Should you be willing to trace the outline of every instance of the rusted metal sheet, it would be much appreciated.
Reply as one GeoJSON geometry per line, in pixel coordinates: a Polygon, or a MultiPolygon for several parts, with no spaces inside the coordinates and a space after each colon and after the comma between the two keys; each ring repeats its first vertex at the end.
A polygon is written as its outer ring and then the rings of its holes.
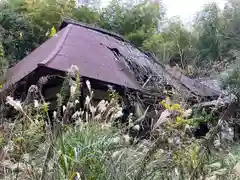
{"type": "MultiPolygon", "coordinates": [[[[62,71],[67,71],[73,64],[78,66],[80,70],[81,75],[85,77],[89,77],[95,79],[119,85],[128,87],[134,89],[140,89],[140,87],[136,80],[132,77],[131,77],[122,70],[123,68],[114,55],[111,50],[104,46],[104,41],[109,47],[111,45],[110,41],[107,35],[103,34],[102,37],[99,32],[94,32],[93,30],[89,30],[83,27],[79,27],[75,25],[70,24],[59,32],[58,34],[51,38],[25,58],[8,71],[6,81],[5,88],[8,88],[10,84],[14,84],[19,81],[37,68],[39,65],[62,71]],[[93,36],[98,36],[98,38],[94,38],[93,36]]],[[[114,39],[113,36],[109,38],[114,39]]]]}

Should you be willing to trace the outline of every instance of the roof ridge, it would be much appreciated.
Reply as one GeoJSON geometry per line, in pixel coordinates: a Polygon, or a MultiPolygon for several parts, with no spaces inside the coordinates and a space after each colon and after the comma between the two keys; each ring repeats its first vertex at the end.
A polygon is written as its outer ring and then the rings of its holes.
{"type": "MultiPolygon", "coordinates": [[[[65,31],[63,33],[62,37],[60,37],[60,39],[57,43],[56,47],[55,48],[49,55],[49,56],[39,63],[38,62],[38,66],[45,66],[49,64],[52,60],[58,53],[61,49],[66,39],[71,27],[73,26],[70,24],[69,23],[66,27],[65,31]]],[[[57,35],[56,33],[55,37],[57,35]]]]}
{"type": "Polygon", "coordinates": [[[92,25],[77,21],[73,20],[74,19],[65,18],[59,28],[60,29],[61,29],[68,25],[69,24],[71,24],[82,27],[96,31],[101,33],[106,34],[117,39],[125,42],[130,42],[123,37],[123,36],[105,29],[99,27],[95,27],[92,25]]]}
{"type": "Polygon", "coordinates": [[[59,27],[59,30],[63,29],[65,27],[70,24],[85,28],[101,33],[105,34],[117,39],[118,40],[128,43],[134,48],[135,48],[148,57],[148,59],[154,60],[152,61],[155,63],[156,63],[161,66],[165,68],[162,63],[161,63],[156,60],[156,57],[154,57],[148,53],[148,54],[140,49],[137,45],[130,41],[125,38],[121,35],[111,31],[105,29],[100,27],[94,27],[93,25],[78,21],[74,20],[70,18],[64,18],[62,22],[59,27]]]}

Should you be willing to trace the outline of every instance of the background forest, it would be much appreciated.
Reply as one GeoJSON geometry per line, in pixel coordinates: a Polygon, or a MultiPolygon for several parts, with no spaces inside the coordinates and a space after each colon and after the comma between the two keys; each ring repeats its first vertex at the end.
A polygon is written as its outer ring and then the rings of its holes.
{"type": "Polygon", "coordinates": [[[221,11],[215,3],[207,4],[201,11],[197,13],[191,27],[186,27],[177,16],[170,19],[166,17],[166,10],[163,4],[151,3],[151,1],[142,1],[135,3],[114,0],[106,7],[101,8],[99,0],[93,0],[84,2],[77,8],[75,0],[69,0],[65,1],[59,0],[36,0],[32,1],[24,0],[10,0],[8,1],[2,1],[0,7],[1,11],[0,20],[1,66],[6,67],[11,66],[24,57],[48,38],[48,34],[52,27],[58,28],[63,18],[67,17],[101,27],[120,34],[124,36],[144,51],[150,51],[154,53],[161,62],[168,63],[170,58],[174,56],[181,56],[181,62],[179,66],[192,76],[210,74],[214,70],[222,70],[221,67],[225,67],[237,61],[239,46],[238,38],[240,33],[238,26],[240,19],[240,3],[235,0],[229,0],[226,4],[224,9],[221,11]]]}

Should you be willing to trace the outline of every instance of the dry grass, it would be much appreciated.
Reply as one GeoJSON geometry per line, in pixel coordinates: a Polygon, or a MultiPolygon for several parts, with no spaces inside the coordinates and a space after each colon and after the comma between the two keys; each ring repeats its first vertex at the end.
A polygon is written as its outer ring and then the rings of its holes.
{"type": "MultiPolygon", "coordinates": [[[[185,109],[178,104],[171,103],[169,100],[161,102],[165,110],[152,126],[151,135],[151,139],[138,142],[126,132],[114,126],[114,122],[123,115],[122,108],[116,101],[117,94],[112,93],[110,102],[102,101],[96,106],[92,106],[92,91],[90,82],[86,82],[90,94],[86,98],[84,111],[76,108],[78,95],[80,88],[79,74],[77,69],[74,65],[70,70],[67,79],[70,83],[70,96],[67,105],[63,105],[62,99],[63,95],[58,94],[58,111],[54,112],[54,124],[52,128],[46,123],[52,117],[48,117],[48,104],[41,95],[41,87],[34,87],[35,93],[39,93],[42,98],[38,100],[34,99],[31,104],[25,104],[8,97],[6,102],[19,112],[17,116],[9,123],[2,124],[0,138],[0,144],[1,150],[0,154],[1,176],[5,179],[78,179],[86,180],[89,179],[110,180],[115,179],[120,180],[133,179],[137,180],[142,179],[150,180],[159,179],[177,179],[181,180],[192,179],[205,179],[209,177],[217,179],[223,179],[227,176],[234,180],[235,176],[233,169],[239,158],[238,151],[239,145],[233,151],[233,155],[226,151],[225,143],[231,143],[222,136],[220,140],[218,138],[224,126],[226,130],[226,122],[221,120],[211,130],[204,139],[196,139],[191,136],[191,130],[197,125],[198,119],[194,116],[192,116],[192,109],[185,109]],[[66,123],[72,118],[77,124],[73,125],[66,123]],[[61,108],[65,109],[63,116],[59,113],[61,108]],[[74,113],[70,115],[69,113],[71,109],[75,109],[74,113]],[[77,77],[75,81],[71,78],[73,76],[77,77]]],[[[144,113],[140,119],[131,119],[129,126],[125,128],[138,130],[146,114],[144,113]]]]}

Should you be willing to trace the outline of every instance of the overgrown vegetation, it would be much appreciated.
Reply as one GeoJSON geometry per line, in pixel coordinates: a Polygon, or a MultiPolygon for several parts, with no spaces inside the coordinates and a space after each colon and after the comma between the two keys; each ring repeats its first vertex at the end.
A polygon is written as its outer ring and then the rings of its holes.
{"type": "Polygon", "coordinates": [[[49,32],[53,26],[57,29],[64,17],[69,17],[82,22],[90,23],[123,35],[130,40],[141,49],[155,53],[160,61],[168,63],[171,57],[180,57],[179,66],[191,75],[202,75],[221,71],[228,65],[235,62],[239,46],[238,39],[239,34],[238,29],[238,25],[240,10],[240,6],[238,2],[232,0],[228,0],[223,11],[214,3],[206,5],[196,16],[193,26],[189,31],[179,18],[166,19],[166,11],[163,4],[157,4],[147,0],[140,1],[138,4],[124,1],[112,1],[107,7],[101,8],[98,1],[87,2],[81,6],[77,7],[74,0],[63,1],[57,0],[32,1],[18,0],[10,0],[1,2],[0,8],[1,12],[0,22],[1,26],[0,35],[5,55],[11,65],[20,60],[27,54],[47,39],[49,32]],[[189,67],[192,67],[190,72],[189,67]]]}
{"type": "MultiPolygon", "coordinates": [[[[48,117],[48,103],[43,99],[32,99],[31,104],[26,105],[8,96],[5,102],[19,112],[12,123],[2,123],[1,148],[1,176],[5,179],[87,179],[181,179],[201,179],[210,178],[224,179],[231,176],[233,180],[237,175],[233,168],[238,160],[231,156],[239,157],[233,150],[234,155],[228,154],[229,146],[232,142],[233,134],[224,132],[228,127],[228,122],[221,120],[213,122],[209,121],[214,126],[204,139],[196,139],[193,134],[194,130],[202,120],[200,116],[185,106],[175,103],[168,98],[160,103],[163,110],[160,117],[152,123],[150,131],[152,138],[139,141],[137,136],[131,136],[130,130],[140,131],[145,115],[137,119],[129,116],[127,120],[129,123],[121,129],[119,129],[116,122],[122,117],[122,107],[118,104],[117,93],[111,90],[109,95],[111,98],[110,102],[103,100],[95,107],[91,104],[93,96],[90,81],[85,82],[89,92],[86,98],[84,111],[77,108],[80,83],[78,69],[76,66],[72,66],[65,81],[71,81],[70,92],[70,97],[67,104],[63,105],[61,93],[58,96],[58,110],[53,112],[53,117],[48,117]],[[49,118],[53,119],[52,124],[47,122],[49,118]],[[76,81],[73,83],[72,75],[74,74],[76,81]],[[74,109],[74,111],[70,117],[69,112],[74,109]],[[74,120],[74,125],[67,122],[74,120]]],[[[31,86],[28,92],[34,92],[41,96],[41,84],[38,86],[31,86]]]]}
{"type": "MultiPolygon", "coordinates": [[[[6,100],[8,108],[13,108],[17,115],[10,119],[2,119],[0,134],[0,177],[7,179],[85,179],[117,179],[121,180],[132,179],[177,179],[181,180],[214,179],[238,179],[240,168],[238,151],[240,146],[233,141],[234,135],[230,120],[226,121],[219,115],[217,106],[210,110],[193,108],[185,102],[178,102],[174,99],[167,98],[160,103],[158,111],[159,117],[151,120],[150,138],[140,141],[137,136],[132,136],[131,132],[140,132],[143,127],[143,121],[147,118],[145,113],[137,119],[131,115],[125,120],[127,124],[121,124],[119,129],[118,119],[123,116],[122,112],[123,108],[119,103],[118,94],[111,90],[109,94],[111,101],[102,100],[95,108],[92,104],[93,95],[90,82],[85,82],[90,94],[85,99],[84,109],[78,109],[80,90],[80,75],[76,66],[72,66],[65,80],[62,92],[58,94],[57,109],[49,116],[49,104],[42,96],[41,84],[30,87],[29,92],[35,92],[40,98],[27,99],[29,103],[20,102],[8,96],[6,100]],[[210,126],[210,131],[203,137],[196,138],[196,130],[202,122],[210,126]],[[66,100],[65,91],[69,91],[70,95],[66,100]],[[69,74],[74,75],[74,80],[69,74]]],[[[1,78],[5,76],[6,68],[15,64],[55,33],[65,16],[73,19],[98,26],[120,34],[144,51],[152,51],[162,63],[168,64],[172,58],[177,61],[177,65],[185,74],[194,77],[216,74],[225,71],[223,86],[239,97],[239,91],[240,83],[238,67],[239,61],[239,40],[240,5],[239,1],[229,0],[222,11],[215,3],[206,5],[197,15],[190,30],[177,18],[167,19],[163,4],[156,4],[146,0],[136,4],[129,2],[113,0],[106,8],[100,8],[99,1],[90,1],[77,8],[75,0],[37,0],[33,1],[21,0],[0,1],[0,54],[1,78]]]]}
{"type": "Polygon", "coordinates": [[[150,51],[155,53],[161,62],[168,62],[171,57],[179,54],[181,57],[180,67],[186,69],[190,65],[197,69],[212,69],[213,65],[226,60],[230,63],[236,58],[236,51],[238,51],[238,24],[240,11],[239,8],[239,3],[231,0],[228,1],[224,10],[220,10],[215,3],[206,5],[197,15],[192,29],[188,31],[179,18],[167,19],[163,4],[152,3],[147,0],[137,4],[121,1],[113,1],[105,8],[95,7],[100,3],[93,1],[77,8],[75,0],[62,1],[58,0],[30,1],[20,0],[10,0],[1,2],[1,16],[0,20],[1,24],[1,41],[4,47],[5,55],[9,60],[11,64],[20,60],[40,44],[47,39],[46,33],[54,26],[57,28],[61,22],[63,17],[69,17],[87,23],[94,24],[122,35],[144,50],[150,51]]]}

